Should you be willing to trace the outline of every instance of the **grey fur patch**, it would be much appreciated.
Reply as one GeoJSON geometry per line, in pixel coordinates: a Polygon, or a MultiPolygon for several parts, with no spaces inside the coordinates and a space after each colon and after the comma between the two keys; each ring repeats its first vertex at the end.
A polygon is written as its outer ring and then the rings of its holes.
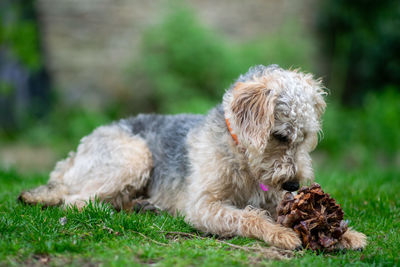
{"type": "Polygon", "coordinates": [[[154,189],[159,190],[166,190],[163,192],[168,192],[168,190],[177,189],[183,185],[185,177],[189,175],[189,162],[187,156],[187,150],[186,139],[190,130],[197,127],[203,123],[205,116],[201,115],[186,114],[170,115],[141,114],[140,115],[119,121],[119,124],[125,129],[129,129],[133,135],[137,135],[145,140],[153,156],[154,167],[149,185],[150,190],[154,189]]]}

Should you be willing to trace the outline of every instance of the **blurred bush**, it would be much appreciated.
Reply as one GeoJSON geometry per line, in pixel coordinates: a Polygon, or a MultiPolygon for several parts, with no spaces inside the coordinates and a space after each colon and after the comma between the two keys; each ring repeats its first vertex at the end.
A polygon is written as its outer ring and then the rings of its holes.
{"type": "Polygon", "coordinates": [[[10,134],[15,131],[21,129],[29,120],[44,116],[49,111],[51,99],[50,88],[50,80],[43,63],[42,59],[36,13],[34,7],[35,1],[15,0],[2,0],[0,3],[0,132],[10,134]]]}
{"type": "Polygon", "coordinates": [[[46,146],[51,147],[52,150],[61,156],[63,156],[69,151],[76,148],[81,138],[91,133],[96,127],[110,123],[112,119],[108,114],[108,112],[102,113],[94,111],[90,111],[86,109],[77,107],[73,108],[62,108],[54,109],[49,115],[44,118],[31,121],[16,134],[7,137],[0,135],[0,148],[2,143],[9,142],[27,144],[34,146],[46,146]]]}
{"type": "MultiPolygon", "coordinates": [[[[219,35],[206,28],[197,20],[192,11],[181,7],[175,9],[168,14],[163,22],[146,32],[141,47],[141,59],[134,63],[134,76],[136,80],[142,78],[141,86],[149,90],[158,112],[168,113],[189,112],[204,112],[220,101],[225,89],[242,73],[246,72],[250,66],[258,64],[278,64],[285,68],[300,66],[307,71],[317,72],[313,59],[315,54],[313,40],[305,35],[303,31],[291,23],[284,25],[279,33],[269,35],[262,39],[239,43],[229,42],[219,35]]],[[[397,87],[391,87],[382,82],[381,93],[368,93],[357,109],[343,106],[335,98],[335,94],[328,96],[328,107],[324,119],[324,137],[317,151],[328,154],[329,161],[339,164],[349,164],[355,168],[379,161],[385,164],[397,164],[399,160],[400,140],[400,94],[397,87]]],[[[332,60],[340,60],[343,55],[339,54],[332,60]]]]}
{"type": "Polygon", "coordinates": [[[323,54],[329,67],[330,79],[328,86],[332,91],[334,96],[344,103],[360,105],[368,91],[382,91],[389,86],[393,86],[399,91],[400,84],[400,1],[386,0],[324,0],[318,15],[318,28],[323,46],[323,54]]]}
{"type": "Polygon", "coordinates": [[[3,0],[0,5],[0,15],[1,20],[0,29],[0,42],[4,48],[5,45],[15,57],[19,59],[20,63],[24,64],[28,68],[32,70],[38,70],[42,65],[39,44],[39,37],[34,6],[35,1],[7,0],[3,0]]]}
{"type": "Polygon", "coordinates": [[[249,67],[258,64],[278,64],[284,67],[302,67],[310,71],[313,63],[313,47],[311,39],[306,37],[296,24],[290,22],[275,33],[258,40],[250,40],[240,43],[231,42],[202,25],[191,10],[180,5],[170,9],[163,22],[149,29],[144,35],[140,53],[141,58],[133,63],[131,68],[133,80],[132,84],[136,85],[136,90],[148,90],[148,95],[152,100],[156,111],[166,113],[193,112],[205,112],[217,103],[219,103],[224,92],[229,86],[241,73],[245,73],[249,67]]]}
{"type": "MultiPolygon", "coordinates": [[[[38,145],[49,145],[64,153],[76,145],[81,137],[87,135],[94,128],[118,118],[139,112],[179,113],[184,112],[204,113],[219,102],[224,92],[239,75],[246,72],[250,66],[258,64],[279,64],[282,68],[301,67],[303,71],[317,72],[315,42],[296,23],[289,21],[277,31],[259,39],[234,42],[209,29],[199,22],[192,10],[181,6],[174,6],[161,23],[148,29],[143,36],[138,58],[130,65],[128,73],[137,98],[127,98],[99,113],[80,107],[64,108],[60,99],[53,98],[58,104],[47,117],[41,118],[25,108],[27,118],[16,134],[12,136],[15,140],[38,145]]],[[[399,40],[393,26],[398,22],[386,19],[400,10],[383,9],[379,22],[369,22],[365,14],[359,14],[361,5],[358,0],[351,4],[344,0],[334,1],[327,0],[320,26],[324,31],[328,49],[326,55],[331,67],[331,82],[333,94],[328,98],[328,107],[324,118],[324,136],[317,151],[327,154],[328,162],[343,163],[358,167],[378,161],[393,165],[399,164],[400,138],[400,97],[398,79],[400,75],[398,55],[400,50],[393,51],[399,40]],[[356,108],[344,107],[334,97],[339,95],[347,99],[358,99],[360,106],[356,108]],[[365,94],[364,89],[375,91],[365,94]],[[340,95],[340,87],[345,89],[340,95]]],[[[0,60],[4,50],[21,66],[30,71],[42,66],[39,55],[40,49],[32,34],[26,34],[26,40],[15,33],[27,31],[37,36],[37,29],[30,26],[20,26],[18,17],[23,14],[20,0],[0,2],[0,6],[15,4],[14,15],[1,18],[5,22],[0,27],[0,60]],[[17,48],[26,41],[28,48],[17,48]]],[[[15,97],[18,90],[14,82],[0,77],[0,111],[3,118],[12,118],[9,112],[18,104],[15,97]]],[[[378,9],[390,4],[384,2],[371,5],[378,9]]],[[[0,63],[0,76],[4,69],[0,63]]],[[[47,106],[39,101],[38,106],[47,106]]],[[[0,134],[0,143],[5,141],[0,134]]],[[[0,8],[0,14],[6,14],[0,8]]],[[[373,9],[370,13],[376,15],[373,9]]]]}
{"type": "Polygon", "coordinates": [[[398,88],[387,88],[383,93],[369,93],[365,98],[361,108],[350,108],[341,106],[336,103],[329,103],[325,114],[323,118],[323,124],[324,134],[318,149],[329,154],[330,160],[335,159],[342,163],[346,163],[353,166],[353,168],[382,162],[382,166],[399,164],[400,158],[400,94],[398,88]]]}

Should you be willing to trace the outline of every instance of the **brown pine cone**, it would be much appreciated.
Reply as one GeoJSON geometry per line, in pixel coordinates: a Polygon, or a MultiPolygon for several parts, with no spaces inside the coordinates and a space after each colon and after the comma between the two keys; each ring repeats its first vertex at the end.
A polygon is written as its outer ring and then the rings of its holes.
{"type": "Polygon", "coordinates": [[[325,194],[319,184],[314,184],[309,187],[303,187],[299,190],[297,195],[293,196],[290,192],[287,192],[277,209],[278,218],[277,222],[289,228],[293,228],[295,232],[299,234],[304,247],[314,250],[329,251],[334,250],[335,246],[339,241],[341,237],[347,230],[347,224],[343,219],[344,214],[341,208],[329,194],[325,194]]]}

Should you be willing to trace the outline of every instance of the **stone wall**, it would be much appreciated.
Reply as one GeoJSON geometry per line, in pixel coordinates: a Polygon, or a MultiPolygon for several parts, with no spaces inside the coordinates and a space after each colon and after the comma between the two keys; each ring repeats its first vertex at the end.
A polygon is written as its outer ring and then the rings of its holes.
{"type": "MultiPolygon", "coordinates": [[[[67,103],[77,103],[100,108],[119,95],[123,95],[131,87],[127,82],[126,69],[129,64],[137,55],[137,48],[143,31],[149,26],[160,22],[168,7],[168,1],[152,0],[37,0],[37,6],[39,14],[44,44],[47,54],[46,62],[53,76],[55,85],[63,101],[67,103]]],[[[236,0],[191,0],[185,2],[197,12],[200,19],[207,25],[234,42],[245,40],[268,34],[277,30],[282,23],[289,19],[302,24],[309,29],[313,20],[315,0],[252,0],[248,1],[236,0]]]]}

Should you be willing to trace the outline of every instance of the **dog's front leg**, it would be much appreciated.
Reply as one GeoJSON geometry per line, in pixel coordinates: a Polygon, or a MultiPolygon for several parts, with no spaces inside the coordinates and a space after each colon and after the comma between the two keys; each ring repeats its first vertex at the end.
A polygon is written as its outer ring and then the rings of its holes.
{"type": "Polygon", "coordinates": [[[352,229],[348,229],[343,235],[337,247],[340,249],[347,249],[356,250],[365,248],[367,244],[367,238],[365,234],[356,231],[352,229]]]}
{"type": "Polygon", "coordinates": [[[240,235],[240,236],[256,238],[263,240],[271,245],[286,249],[294,249],[301,246],[301,241],[296,233],[291,229],[278,225],[261,210],[253,209],[239,209],[221,201],[214,200],[210,197],[204,197],[200,199],[186,212],[188,220],[197,228],[203,231],[224,236],[240,235]]]}

